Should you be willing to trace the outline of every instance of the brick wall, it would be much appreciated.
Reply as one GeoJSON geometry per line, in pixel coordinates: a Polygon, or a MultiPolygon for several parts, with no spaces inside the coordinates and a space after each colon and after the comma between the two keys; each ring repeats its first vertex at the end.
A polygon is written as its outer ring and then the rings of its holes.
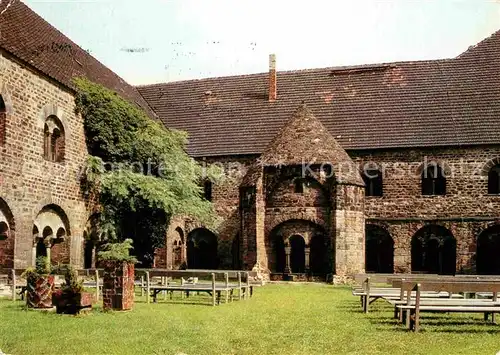
{"type": "Polygon", "coordinates": [[[87,216],[85,204],[81,197],[78,174],[87,157],[82,120],[75,113],[74,97],[71,92],[17,61],[3,52],[0,52],[0,93],[6,105],[5,141],[0,151],[0,198],[5,202],[3,214],[11,214],[13,230],[9,232],[9,237],[0,243],[0,266],[23,268],[31,264],[33,247],[33,230],[34,220],[44,206],[53,205],[58,207],[67,215],[70,234],[65,243],[55,245],[52,253],[57,260],[65,261],[69,260],[78,265],[82,263],[82,235],[87,216]],[[44,159],[44,120],[52,114],[56,115],[63,124],[65,133],[65,159],[62,163],[51,162],[44,159]],[[13,254],[14,260],[10,261],[13,254]]]}

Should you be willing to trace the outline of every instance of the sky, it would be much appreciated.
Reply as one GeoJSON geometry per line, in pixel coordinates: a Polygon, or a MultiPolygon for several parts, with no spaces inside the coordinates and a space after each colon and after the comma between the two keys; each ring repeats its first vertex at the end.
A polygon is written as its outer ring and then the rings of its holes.
{"type": "Polygon", "coordinates": [[[277,70],[289,70],[412,60],[434,59],[455,57],[473,45],[500,29],[500,0],[494,0],[299,0],[251,0],[104,0],[82,1],[72,0],[58,1],[24,0],[27,5],[71,39],[131,84],[137,85],[220,76],[267,72],[270,53],[276,53],[277,70]]]}

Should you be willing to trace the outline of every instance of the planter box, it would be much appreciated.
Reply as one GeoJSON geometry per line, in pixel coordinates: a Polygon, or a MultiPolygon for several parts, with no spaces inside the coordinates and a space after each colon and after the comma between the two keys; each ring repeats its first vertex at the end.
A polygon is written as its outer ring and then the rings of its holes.
{"type": "Polygon", "coordinates": [[[36,276],[30,275],[27,280],[27,306],[30,308],[44,309],[53,307],[52,302],[52,295],[54,288],[54,275],[42,276],[36,276]]]}
{"type": "Polygon", "coordinates": [[[104,268],[103,283],[103,310],[129,310],[133,308],[134,302],[134,263],[122,262],[105,261],[103,264],[104,268]]]}
{"type": "Polygon", "coordinates": [[[94,301],[94,294],[87,292],[75,293],[69,292],[65,292],[62,290],[58,290],[53,293],[52,299],[52,303],[56,308],[57,313],[72,314],[77,314],[83,309],[91,308],[94,301]]]}

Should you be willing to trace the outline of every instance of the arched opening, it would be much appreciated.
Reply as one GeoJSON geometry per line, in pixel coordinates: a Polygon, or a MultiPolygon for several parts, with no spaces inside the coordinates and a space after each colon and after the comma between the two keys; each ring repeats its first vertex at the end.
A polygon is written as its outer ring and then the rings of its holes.
{"type": "Polygon", "coordinates": [[[55,162],[61,162],[64,160],[65,150],[65,138],[64,129],[58,117],[52,115],[47,118],[44,125],[44,159],[55,162]]]}
{"type": "Polygon", "coordinates": [[[58,205],[51,204],[42,208],[42,209],[35,218],[33,230],[33,234],[36,244],[36,257],[41,255],[48,256],[47,250],[44,250],[42,255],[42,248],[41,244],[50,248],[50,257],[52,264],[69,264],[70,260],[70,231],[69,220],[65,212],[58,205]],[[39,230],[41,230],[41,234],[39,234],[39,230]]]}
{"type": "Polygon", "coordinates": [[[9,230],[8,224],[4,221],[1,221],[0,224],[0,241],[8,238],[9,230]]]}
{"type": "Polygon", "coordinates": [[[299,235],[294,235],[289,238],[289,243],[291,251],[290,252],[290,268],[292,273],[305,273],[305,242],[303,237],[299,235]]]}
{"type": "Polygon", "coordinates": [[[313,222],[299,219],[291,219],[276,225],[266,237],[266,245],[268,261],[268,268],[273,273],[310,273],[316,276],[323,276],[330,272],[328,269],[331,261],[331,253],[327,252],[330,247],[326,232],[323,227],[313,222]]]}
{"type": "Polygon", "coordinates": [[[213,184],[212,181],[208,180],[205,180],[204,183],[203,187],[204,197],[207,201],[212,201],[212,188],[213,184]]]}
{"type": "Polygon", "coordinates": [[[367,272],[386,273],[394,273],[394,242],[389,233],[384,228],[374,225],[367,224],[365,228],[366,241],[365,250],[365,267],[367,272]]]}
{"type": "Polygon", "coordinates": [[[454,275],[456,271],[456,240],[449,230],[444,227],[437,225],[429,225],[420,229],[412,238],[412,249],[411,253],[412,263],[412,271],[417,272],[454,275]]]}
{"type": "Polygon", "coordinates": [[[277,237],[273,242],[273,249],[274,263],[274,267],[270,270],[281,273],[285,272],[286,262],[286,257],[284,240],[280,237],[277,237]]]}
{"type": "Polygon", "coordinates": [[[184,244],[184,233],[181,228],[177,227],[174,232],[174,241],[172,247],[172,256],[173,268],[176,269],[180,268],[184,262],[183,252],[184,244]]]}
{"type": "Polygon", "coordinates": [[[98,254],[98,248],[103,241],[103,237],[99,225],[100,217],[100,213],[94,213],[87,220],[83,234],[83,242],[84,240],[83,250],[84,268],[89,269],[98,267],[98,262],[97,258],[98,254]]]}
{"type": "Polygon", "coordinates": [[[500,194],[500,164],[497,164],[490,169],[488,173],[488,194],[500,194]]]}
{"type": "Polygon", "coordinates": [[[44,228],[42,234],[42,238],[44,239],[48,238],[52,238],[53,237],[53,233],[51,228],[48,226],[44,228]]]}
{"type": "Polygon", "coordinates": [[[38,239],[36,243],[36,258],[41,257],[47,257],[47,248],[43,240],[44,239],[38,239]]]}
{"type": "Polygon", "coordinates": [[[86,233],[84,233],[84,239],[85,237],[84,246],[84,268],[87,269],[95,268],[95,245],[94,241],[87,239],[86,233]]]}
{"type": "Polygon", "coordinates": [[[187,246],[188,246],[187,254],[188,258],[188,268],[193,269],[216,269],[218,265],[217,250],[217,236],[210,231],[204,228],[198,228],[189,233],[187,246]]]}
{"type": "Polygon", "coordinates": [[[500,225],[496,225],[486,229],[478,236],[477,241],[476,264],[476,269],[478,274],[493,275],[500,275],[500,225]]]}
{"type": "Polygon", "coordinates": [[[1,145],[5,144],[6,130],[7,119],[7,115],[6,104],[1,94],[0,97],[0,145],[1,145]]]}
{"type": "Polygon", "coordinates": [[[241,269],[241,264],[240,243],[240,235],[238,232],[235,237],[233,239],[231,248],[232,262],[232,267],[235,271],[241,269]]]}
{"type": "Polygon", "coordinates": [[[325,235],[321,233],[314,235],[311,239],[309,244],[310,246],[310,262],[309,260],[310,270],[311,274],[316,275],[323,275],[328,273],[328,263],[326,250],[327,246],[326,239],[325,235]]]}
{"type": "Polygon", "coordinates": [[[0,268],[10,268],[14,267],[14,253],[15,231],[15,226],[13,214],[7,204],[4,200],[0,198],[0,268]]]}
{"type": "Polygon", "coordinates": [[[365,196],[377,196],[379,197],[383,195],[383,185],[382,174],[380,170],[376,169],[370,169],[362,172],[362,176],[365,184],[365,196]]]}
{"type": "Polygon", "coordinates": [[[446,179],[442,168],[437,164],[431,164],[423,168],[421,178],[421,183],[422,195],[446,195],[446,179]]]}

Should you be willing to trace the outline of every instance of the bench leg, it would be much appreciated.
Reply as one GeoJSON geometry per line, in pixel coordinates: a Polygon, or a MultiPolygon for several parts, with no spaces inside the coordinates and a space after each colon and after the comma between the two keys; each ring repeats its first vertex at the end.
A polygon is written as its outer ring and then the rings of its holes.
{"type": "Polygon", "coordinates": [[[405,315],[404,316],[406,325],[408,329],[411,329],[411,310],[408,310],[404,311],[405,315]]]}
{"type": "Polygon", "coordinates": [[[397,306],[394,306],[394,319],[398,319],[399,317],[398,310],[397,306]]]}
{"type": "Polygon", "coordinates": [[[491,319],[493,324],[496,324],[496,315],[493,311],[491,314],[491,319]]]}
{"type": "Polygon", "coordinates": [[[419,326],[420,320],[419,311],[416,310],[414,313],[414,330],[415,332],[419,332],[420,324],[419,326]]]}
{"type": "Polygon", "coordinates": [[[489,315],[488,311],[487,313],[486,311],[484,314],[484,321],[488,321],[489,315]]]}

